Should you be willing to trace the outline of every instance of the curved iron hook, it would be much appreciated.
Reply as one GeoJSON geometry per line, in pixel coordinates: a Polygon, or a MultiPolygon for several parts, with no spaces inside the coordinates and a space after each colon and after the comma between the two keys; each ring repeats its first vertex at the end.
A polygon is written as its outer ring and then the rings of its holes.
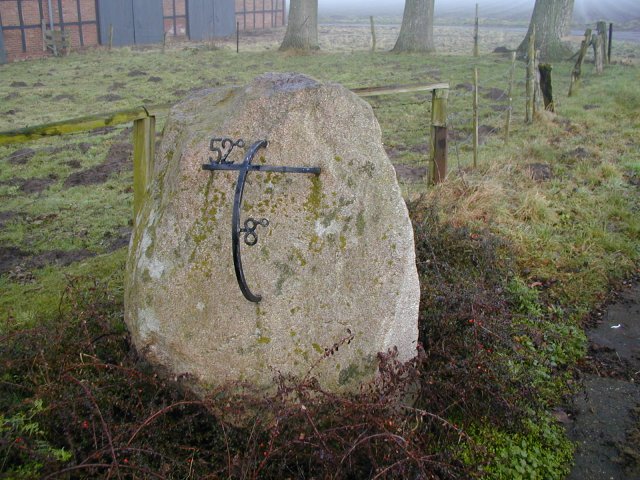
{"type": "Polygon", "coordinates": [[[240,226],[240,211],[246,178],[251,163],[257,151],[268,146],[268,140],[261,140],[252,144],[245,156],[239,171],[235,192],[232,216],[232,244],[234,267],[239,286],[245,298],[250,301],[257,303],[261,301],[262,297],[251,292],[246,282],[242,266],[239,237],[243,230],[240,226]]]}

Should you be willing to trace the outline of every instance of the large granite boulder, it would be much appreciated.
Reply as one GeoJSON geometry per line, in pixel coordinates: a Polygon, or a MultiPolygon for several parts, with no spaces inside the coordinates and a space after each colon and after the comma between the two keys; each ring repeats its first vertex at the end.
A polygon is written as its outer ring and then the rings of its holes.
{"type": "Polygon", "coordinates": [[[277,372],[315,376],[323,387],[336,391],[353,389],[376,373],[376,353],[397,347],[400,360],[410,360],[416,353],[419,286],[415,262],[412,226],[390,162],[382,146],[380,128],[369,105],[341,85],[320,83],[300,74],[265,74],[245,88],[222,88],[199,92],[172,108],[155,161],[152,184],[138,216],[131,241],[127,269],[125,317],[136,347],[150,360],[175,375],[186,374],[198,391],[230,382],[245,381],[268,388],[277,372]],[[213,155],[209,143],[214,136],[246,140],[245,148],[235,148],[228,159],[241,163],[249,145],[264,138],[270,145],[256,154],[255,164],[321,167],[320,175],[249,171],[241,207],[241,225],[249,218],[268,218],[270,225],[257,227],[258,243],[252,247],[241,243],[243,270],[251,290],[262,295],[260,303],[249,302],[240,291],[234,270],[230,225],[238,171],[204,171],[201,166],[213,155]]]}

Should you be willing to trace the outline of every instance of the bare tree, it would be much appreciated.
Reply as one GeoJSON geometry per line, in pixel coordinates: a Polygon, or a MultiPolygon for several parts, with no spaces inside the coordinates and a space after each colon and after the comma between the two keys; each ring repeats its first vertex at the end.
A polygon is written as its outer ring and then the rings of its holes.
{"type": "Polygon", "coordinates": [[[287,28],[280,50],[298,49],[301,50],[313,50],[319,48],[318,39],[318,0],[291,0],[290,4],[287,28]]]}
{"type": "Polygon", "coordinates": [[[395,45],[392,51],[399,52],[412,51],[431,52],[435,51],[433,39],[433,28],[434,0],[405,0],[403,19],[399,36],[395,45]]]}
{"type": "Polygon", "coordinates": [[[573,13],[574,0],[536,0],[527,35],[518,48],[518,56],[525,57],[527,53],[527,48],[534,25],[535,27],[535,49],[540,51],[541,59],[546,61],[559,60],[571,56],[571,49],[562,41],[562,37],[569,33],[570,26],[573,13]]]}

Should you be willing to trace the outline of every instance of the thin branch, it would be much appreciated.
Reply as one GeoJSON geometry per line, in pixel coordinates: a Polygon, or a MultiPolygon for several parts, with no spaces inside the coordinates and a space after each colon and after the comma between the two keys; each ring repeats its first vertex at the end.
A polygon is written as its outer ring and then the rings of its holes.
{"type": "Polygon", "coordinates": [[[192,405],[204,405],[203,401],[180,401],[182,402],[177,402],[161,409],[146,419],[136,430],[131,436],[125,446],[129,446],[141,430],[146,427],[151,423],[157,418],[163,415],[172,409],[179,406],[192,405]]]}
{"type": "Polygon", "coordinates": [[[120,478],[119,468],[112,437],[111,433],[105,421],[101,411],[94,397],[89,388],[80,381],[71,375],[67,375],[65,376],[75,383],[80,386],[94,406],[98,415],[109,444],[113,461],[113,465],[115,466],[117,476],[120,478]]]}

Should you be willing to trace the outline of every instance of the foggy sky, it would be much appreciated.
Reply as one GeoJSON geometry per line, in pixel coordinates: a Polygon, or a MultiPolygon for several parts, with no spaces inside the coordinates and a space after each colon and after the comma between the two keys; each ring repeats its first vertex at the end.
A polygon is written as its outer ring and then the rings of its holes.
{"type": "MultiPolygon", "coordinates": [[[[507,18],[515,16],[521,16],[530,17],[535,0],[435,0],[435,16],[458,14],[468,17],[472,17],[475,9],[475,4],[479,3],[480,17],[493,18],[507,18]]],[[[616,20],[625,20],[640,17],[640,0],[575,0],[574,15],[574,20],[591,19],[616,20]]],[[[392,14],[402,15],[404,0],[319,0],[320,15],[343,14],[375,15],[392,14]]]]}

